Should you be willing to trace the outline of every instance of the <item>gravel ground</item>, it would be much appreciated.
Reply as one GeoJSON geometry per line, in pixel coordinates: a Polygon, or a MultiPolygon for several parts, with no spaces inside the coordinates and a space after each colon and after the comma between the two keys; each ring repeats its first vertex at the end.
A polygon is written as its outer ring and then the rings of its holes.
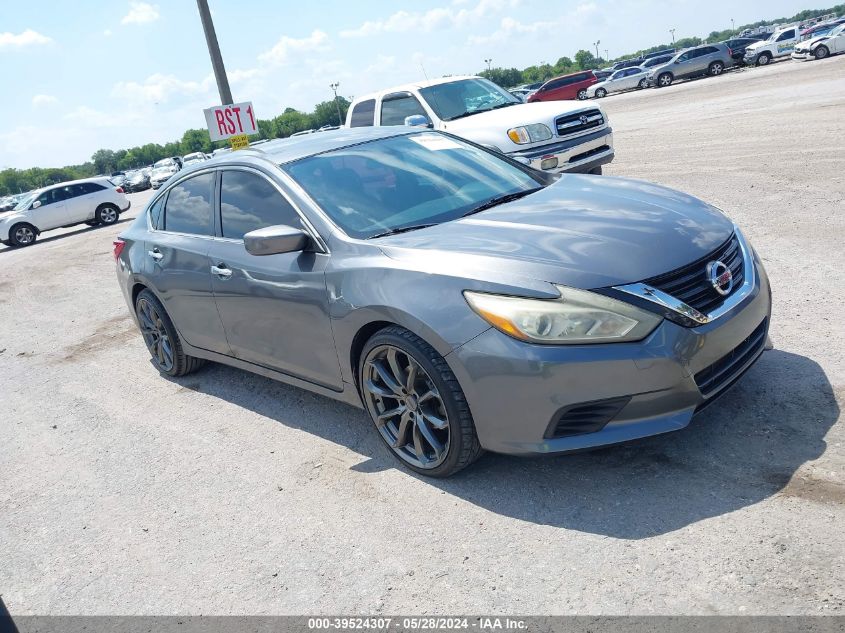
{"type": "MultiPolygon", "coordinates": [[[[845,56],[801,65],[788,62],[661,89],[619,95],[604,100],[615,130],[618,158],[605,172],[656,181],[697,195],[722,207],[741,224],[767,264],[775,298],[772,333],[775,346],[730,393],[682,432],[596,452],[554,458],[526,459],[489,455],[462,475],[447,481],[430,481],[399,470],[360,410],[217,364],[184,379],[166,380],[153,370],[115,282],[110,242],[122,227],[57,231],[27,250],[0,249],[0,399],[0,593],[12,614],[223,614],[489,612],[565,614],[792,614],[845,613],[842,527],[845,523],[845,437],[840,411],[845,395],[841,309],[845,296],[845,204],[845,56]]],[[[133,217],[149,194],[133,194],[133,217]]]]}

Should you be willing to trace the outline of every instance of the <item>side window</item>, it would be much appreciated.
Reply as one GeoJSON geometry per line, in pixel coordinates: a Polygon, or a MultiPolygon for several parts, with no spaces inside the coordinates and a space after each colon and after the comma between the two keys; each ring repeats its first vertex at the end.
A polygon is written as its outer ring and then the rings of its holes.
{"type": "Polygon", "coordinates": [[[80,183],[66,187],[69,191],[68,197],[71,198],[79,197],[87,194],[84,184],[80,183]]]}
{"type": "Polygon", "coordinates": [[[237,170],[222,171],[222,180],[220,197],[222,233],[225,238],[242,239],[245,233],[268,226],[283,225],[301,227],[299,216],[290,204],[268,180],[256,174],[237,170]]]}
{"type": "Polygon", "coordinates": [[[688,51],[680,56],[677,61],[682,62],[687,61],[692,58],[691,57],[692,51],[688,51]]]}
{"type": "Polygon", "coordinates": [[[87,182],[83,183],[77,186],[82,187],[83,193],[79,195],[84,195],[100,191],[105,190],[105,187],[97,183],[93,182],[87,182]]]}
{"type": "Polygon", "coordinates": [[[68,189],[70,187],[59,187],[43,192],[38,199],[42,205],[47,205],[63,201],[70,197],[68,189]]]}
{"type": "Polygon", "coordinates": [[[164,231],[201,235],[213,235],[213,230],[211,196],[214,173],[206,173],[183,181],[171,189],[168,195],[164,215],[164,231]]]}
{"type": "Polygon", "coordinates": [[[149,213],[151,228],[158,230],[163,229],[162,212],[166,195],[164,195],[157,200],[150,208],[149,213]]]}
{"type": "Polygon", "coordinates": [[[375,99],[369,99],[356,104],[353,109],[350,121],[350,127],[355,127],[374,126],[375,99]]]}
{"type": "Polygon", "coordinates": [[[795,34],[794,30],[788,30],[790,31],[786,31],[780,35],[777,39],[777,41],[782,41],[788,39],[794,38],[795,34]]]}
{"type": "Polygon", "coordinates": [[[405,94],[392,98],[388,96],[383,100],[381,110],[381,126],[387,126],[404,125],[404,121],[406,117],[414,115],[422,115],[427,116],[421,105],[413,95],[408,94],[405,94]]]}

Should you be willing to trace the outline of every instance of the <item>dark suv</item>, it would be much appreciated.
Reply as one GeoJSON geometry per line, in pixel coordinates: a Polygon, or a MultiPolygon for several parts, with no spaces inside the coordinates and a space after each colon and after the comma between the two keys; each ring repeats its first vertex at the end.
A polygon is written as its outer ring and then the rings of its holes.
{"type": "Polygon", "coordinates": [[[735,65],[743,65],[745,61],[743,61],[746,49],[750,45],[763,39],[759,37],[748,37],[744,38],[735,38],[724,41],[723,44],[727,46],[731,51],[731,55],[735,65]]]}
{"type": "Polygon", "coordinates": [[[718,76],[726,69],[734,65],[731,49],[723,43],[709,44],[687,49],[678,53],[666,64],[656,66],[652,68],[648,76],[649,84],[653,86],[666,87],[672,84],[676,79],[704,75],[718,76]]]}

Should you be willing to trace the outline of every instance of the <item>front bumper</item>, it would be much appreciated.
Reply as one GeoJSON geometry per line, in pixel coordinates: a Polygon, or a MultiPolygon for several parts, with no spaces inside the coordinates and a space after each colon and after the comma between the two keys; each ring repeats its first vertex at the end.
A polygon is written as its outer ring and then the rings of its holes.
{"type": "Polygon", "coordinates": [[[648,337],[641,342],[605,345],[553,346],[526,344],[491,329],[447,355],[446,359],[461,384],[472,412],[481,446],[491,451],[514,454],[560,453],[618,443],[680,429],[688,425],[697,410],[715,400],[758,359],[767,341],[771,302],[768,278],[760,263],[755,261],[758,273],[754,287],[742,301],[722,317],[698,328],[686,328],[666,320],[648,337]],[[611,401],[622,402],[620,410],[598,431],[557,436],[554,427],[563,414],[586,404],[611,401]],[[704,395],[696,381],[712,380],[714,368],[727,367],[724,377],[704,395]],[[725,360],[738,350],[742,350],[735,365],[725,365],[725,360]]]}
{"type": "Polygon", "coordinates": [[[791,53],[791,57],[793,60],[806,61],[815,59],[815,56],[809,51],[794,51],[791,53]]]}
{"type": "Polygon", "coordinates": [[[582,136],[522,151],[514,152],[507,155],[513,158],[527,159],[532,167],[539,170],[555,173],[564,172],[585,173],[599,166],[612,162],[615,155],[613,147],[613,135],[610,126],[582,136]],[[545,170],[541,167],[543,160],[557,159],[557,166],[545,170]]]}

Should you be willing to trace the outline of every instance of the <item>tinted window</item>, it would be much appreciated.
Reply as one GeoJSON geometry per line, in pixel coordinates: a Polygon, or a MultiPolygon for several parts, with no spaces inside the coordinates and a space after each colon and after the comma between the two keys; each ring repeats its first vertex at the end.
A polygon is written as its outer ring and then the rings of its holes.
{"type": "Polygon", "coordinates": [[[82,183],[76,186],[81,187],[82,193],[79,195],[84,195],[104,190],[107,188],[97,183],[91,182],[82,183]]]}
{"type": "Polygon", "coordinates": [[[719,52],[719,49],[715,47],[708,47],[701,49],[700,55],[707,55],[717,53],[719,52]]]}
{"type": "Polygon", "coordinates": [[[231,170],[222,172],[221,197],[221,216],[223,237],[241,239],[245,233],[264,227],[275,225],[301,226],[298,214],[274,186],[263,177],[247,172],[231,170]]]}
{"type": "Polygon", "coordinates": [[[790,39],[796,36],[794,30],[790,30],[783,33],[778,37],[776,41],[781,41],[786,39],[790,39]]]}
{"type": "Polygon", "coordinates": [[[213,231],[211,199],[212,184],[214,179],[213,173],[207,173],[185,180],[170,190],[165,207],[164,230],[174,232],[203,235],[211,235],[213,231]]]}
{"type": "Polygon", "coordinates": [[[404,121],[406,117],[414,115],[422,115],[427,116],[422,107],[415,97],[409,94],[394,98],[385,98],[382,104],[381,111],[381,125],[385,126],[404,125],[404,121]]]}
{"type": "Polygon", "coordinates": [[[374,126],[375,99],[370,99],[358,103],[353,109],[350,121],[350,127],[374,126]]]}
{"type": "Polygon", "coordinates": [[[162,215],[162,211],[164,204],[164,200],[166,196],[161,196],[150,208],[150,223],[153,229],[163,229],[162,215]]]}
{"type": "Polygon", "coordinates": [[[38,198],[42,205],[47,205],[66,200],[69,196],[68,187],[59,187],[43,192],[38,198]]]}

